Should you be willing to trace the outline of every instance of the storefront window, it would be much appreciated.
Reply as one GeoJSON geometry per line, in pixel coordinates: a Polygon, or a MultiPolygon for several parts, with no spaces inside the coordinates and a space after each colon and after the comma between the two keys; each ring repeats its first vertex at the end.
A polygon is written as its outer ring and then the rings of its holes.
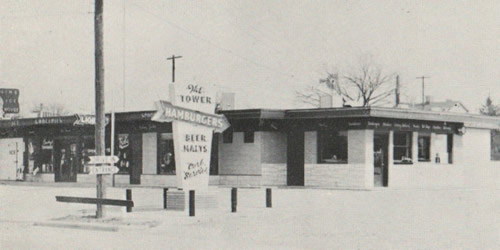
{"type": "Polygon", "coordinates": [[[174,148],[173,137],[172,133],[164,133],[160,135],[159,148],[159,159],[158,174],[176,175],[175,174],[175,159],[174,148]]]}
{"type": "Polygon", "coordinates": [[[45,173],[54,173],[54,168],[53,164],[54,160],[53,155],[53,148],[54,142],[52,138],[42,138],[36,137],[38,138],[29,138],[27,147],[28,153],[28,168],[27,172],[32,174],[45,173]]]}
{"type": "Polygon", "coordinates": [[[43,138],[41,142],[41,149],[40,158],[41,172],[44,173],[50,173],[54,172],[53,161],[54,161],[53,156],[53,152],[54,140],[50,138],[43,138]]]}
{"type": "Polygon", "coordinates": [[[411,139],[411,132],[395,132],[394,135],[394,154],[393,158],[395,164],[408,164],[412,163],[411,139]]]}
{"type": "Polygon", "coordinates": [[[322,131],[318,131],[318,163],[347,163],[348,155],[347,131],[337,131],[326,130],[322,131]]]}
{"type": "Polygon", "coordinates": [[[418,161],[424,162],[428,162],[431,160],[430,157],[430,135],[419,135],[418,138],[418,161]]]}
{"type": "Polygon", "coordinates": [[[119,158],[117,165],[119,169],[118,173],[122,173],[126,174],[130,173],[129,170],[131,163],[132,157],[133,157],[129,139],[129,134],[119,134],[118,137],[117,151],[117,155],[119,158]]]}
{"type": "Polygon", "coordinates": [[[79,167],[79,173],[88,173],[89,170],[87,165],[85,163],[88,158],[88,157],[97,155],[96,154],[94,137],[85,137],[82,142],[81,149],[81,163],[79,167]]]}

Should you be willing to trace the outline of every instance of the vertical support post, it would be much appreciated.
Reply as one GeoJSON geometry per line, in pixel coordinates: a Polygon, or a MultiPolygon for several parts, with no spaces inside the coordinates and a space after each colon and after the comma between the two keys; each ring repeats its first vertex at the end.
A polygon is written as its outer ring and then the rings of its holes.
{"type": "MultiPolygon", "coordinates": [[[[130,189],[126,189],[126,200],[131,201],[132,199],[132,190],[130,189]]],[[[127,205],[126,210],[128,213],[132,212],[132,208],[131,206],[128,206],[127,205]]]]}
{"type": "Polygon", "coordinates": [[[231,212],[234,213],[237,211],[237,188],[232,188],[231,191],[231,212]]]}
{"type": "Polygon", "coordinates": [[[272,189],[270,188],[266,188],[266,207],[268,208],[272,208],[272,189]]]}
{"type": "MultiPolygon", "coordinates": [[[[94,32],[95,34],[95,105],[96,115],[95,136],[96,156],[105,156],[105,116],[104,109],[105,111],[104,102],[104,71],[103,48],[103,0],[95,0],[94,32]]],[[[97,178],[96,194],[97,198],[105,198],[104,176],[98,173],[97,178]]],[[[104,217],[103,205],[99,203],[97,205],[96,218],[100,218],[104,217]]]]}
{"type": "MultiPolygon", "coordinates": [[[[110,150],[110,155],[113,156],[114,156],[114,151],[115,129],[115,114],[113,109],[111,112],[111,140],[110,145],[111,143],[110,150]]],[[[115,174],[112,174],[112,187],[115,187],[115,174]]],[[[113,104],[114,106],[114,103],[113,104]]]]}
{"type": "Polygon", "coordinates": [[[164,209],[167,209],[167,196],[168,188],[163,188],[163,205],[164,209]]]}
{"type": "Polygon", "coordinates": [[[189,215],[190,217],[194,217],[195,215],[195,190],[189,190],[189,215]]]}

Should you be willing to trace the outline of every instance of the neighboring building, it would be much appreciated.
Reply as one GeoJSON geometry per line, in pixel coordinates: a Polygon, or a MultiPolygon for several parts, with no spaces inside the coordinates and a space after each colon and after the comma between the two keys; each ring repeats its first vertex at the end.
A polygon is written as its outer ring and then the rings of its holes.
{"type": "MultiPolygon", "coordinates": [[[[492,131],[500,131],[500,118],[467,114],[386,108],[367,107],[363,108],[338,108],[275,110],[258,109],[221,111],[229,120],[231,127],[223,133],[214,137],[210,181],[210,185],[243,186],[296,186],[356,189],[370,189],[376,186],[403,187],[424,187],[435,186],[466,187],[494,183],[499,184],[500,168],[493,163],[492,131]]],[[[7,144],[11,146],[0,148],[0,179],[15,179],[16,168],[25,181],[66,182],[78,182],[95,183],[95,176],[88,175],[83,160],[84,156],[94,154],[93,126],[79,121],[77,116],[40,118],[0,121],[0,144],[7,144]]],[[[150,121],[154,111],[116,113],[115,153],[121,158],[118,164],[120,171],[114,178],[117,184],[138,184],[148,186],[176,186],[172,130],[170,123],[159,123],[150,121]]],[[[108,125],[106,135],[111,134],[108,125]]]]}
{"type": "Polygon", "coordinates": [[[469,111],[461,102],[448,99],[446,101],[442,102],[433,102],[431,97],[427,96],[425,104],[420,103],[418,104],[400,103],[397,108],[403,108],[420,110],[429,111],[439,112],[460,113],[469,113],[469,111]]]}

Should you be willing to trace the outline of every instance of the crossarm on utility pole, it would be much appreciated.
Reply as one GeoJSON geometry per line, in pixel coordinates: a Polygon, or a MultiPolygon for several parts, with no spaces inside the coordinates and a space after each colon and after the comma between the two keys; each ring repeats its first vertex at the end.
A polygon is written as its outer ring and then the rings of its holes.
{"type": "Polygon", "coordinates": [[[174,84],[175,80],[175,59],[182,58],[182,56],[178,56],[172,55],[173,56],[166,59],[168,60],[172,60],[172,81],[174,84]]]}

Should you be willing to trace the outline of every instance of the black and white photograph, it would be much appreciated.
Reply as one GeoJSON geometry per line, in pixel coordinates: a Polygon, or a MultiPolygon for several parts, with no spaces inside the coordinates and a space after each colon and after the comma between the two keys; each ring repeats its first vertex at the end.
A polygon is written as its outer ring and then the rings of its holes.
{"type": "Polygon", "coordinates": [[[0,0],[0,249],[303,249],[500,249],[500,0],[189,0],[0,0]]]}

